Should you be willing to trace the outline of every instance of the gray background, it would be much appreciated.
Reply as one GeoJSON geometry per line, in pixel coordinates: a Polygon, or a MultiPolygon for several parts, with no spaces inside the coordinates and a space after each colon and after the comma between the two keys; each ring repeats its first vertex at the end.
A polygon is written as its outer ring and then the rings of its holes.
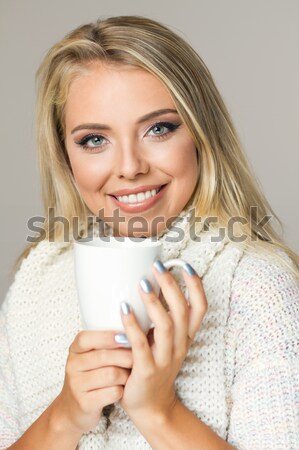
{"type": "Polygon", "coordinates": [[[168,25],[191,43],[207,64],[232,116],[251,164],[269,201],[283,222],[285,240],[294,250],[299,251],[297,232],[299,220],[298,203],[298,153],[299,131],[298,123],[299,97],[298,87],[299,73],[298,47],[299,37],[299,0],[293,0],[186,0],[176,3],[172,0],[131,1],[67,0],[0,0],[0,18],[1,90],[0,94],[1,136],[1,166],[0,183],[1,201],[0,304],[11,281],[10,272],[14,260],[26,244],[27,220],[34,215],[42,215],[42,210],[34,131],[35,72],[47,49],[73,28],[101,17],[132,14],[144,15],[168,25]]]}

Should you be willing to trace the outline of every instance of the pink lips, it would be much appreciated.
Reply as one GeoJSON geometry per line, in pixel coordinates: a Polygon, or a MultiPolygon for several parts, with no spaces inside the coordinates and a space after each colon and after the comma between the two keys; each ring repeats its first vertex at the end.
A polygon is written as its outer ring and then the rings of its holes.
{"type": "MultiPolygon", "coordinates": [[[[128,193],[130,194],[134,193],[134,190],[129,190],[117,191],[117,193],[109,194],[112,200],[122,211],[130,213],[137,213],[142,212],[148,209],[156,204],[160,200],[164,193],[168,185],[164,185],[161,189],[155,196],[145,200],[141,202],[131,203],[126,203],[118,201],[113,195],[129,195],[127,193],[118,194],[121,192],[127,191],[131,191],[128,193]]],[[[147,188],[144,191],[135,189],[135,193],[140,192],[145,192],[146,190],[157,189],[162,185],[156,185],[156,187],[146,186],[142,186],[147,188]]]]}

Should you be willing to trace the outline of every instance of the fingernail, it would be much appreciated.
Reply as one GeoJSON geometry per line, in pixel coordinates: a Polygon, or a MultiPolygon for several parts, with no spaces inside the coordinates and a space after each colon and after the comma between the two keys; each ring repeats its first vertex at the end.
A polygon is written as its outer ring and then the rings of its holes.
{"type": "Polygon", "coordinates": [[[152,289],[150,282],[146,279],[143,279],[140,281],[140,285],[142,289],[145,293],[149,293],[153,290],[152,289]]]}
{"type": "Polygon", "coordinates": [[[183,267],[183,268],[187,273],[188,275],[192,276],[196,274],[196,273],[190,264],[186,263],[183,267]]]}
{"type": "Polygon", "coordinates": [[[119,334],[116,334],[114,338],[116,343],[121,344],[129,344],[128,338],[127,338],[126,334],[122,333],[117,333],[119,334]]]}
{"type": "Polygon", "coordinates": [[[125,315],[129,315],[130,313],[130,305],[127,303],[123,301],[120,306],[121,306],[122,313],[125,315]]]}
{"type": "Polygon", "coordinates": [[[156,269],[161,273],[166,272],[166,269],[162,262],[160,260],[156,260],[153,264],[156,269]]]}

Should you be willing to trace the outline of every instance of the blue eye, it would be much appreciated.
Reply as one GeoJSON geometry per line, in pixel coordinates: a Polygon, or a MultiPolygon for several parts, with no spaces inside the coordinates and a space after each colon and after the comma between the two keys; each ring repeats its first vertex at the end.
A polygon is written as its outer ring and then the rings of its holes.
{"type": "Polygon", "coordinates": [[[153,131],[154,134],[150,136],[154,136],[159,138],[168,135],[168,133],[174,132],[180,125],[181,124],[176,124],[169,122],[157,122],[150,128],[149,132],[152,131],[153,131]],[[164,133],[163,131],[164,129],[164,133]]]}
{"type": "MultiPolygon", "coordinates": [[[[100,135],[92,133],[85,136],[82,139],[75,143],[79,146],[85,151],[91,152],[100,150],[104,148],[106,143],[107,143],[107,139],[100,135]]],[[[167,137],[171,133],[175,131],[181,124],[177,124],[169,122],[157,122],[150,128],[148,132],[149,136],[159,140],[167,137]],[[153,134],[149,134],[152,130],[153,134]]]]}
{"type": "Polygon", "coordinates": [[[155,125],[151,130],[155,133],[153,134],[157,134],[160,135],[165,133],[161,132],[161,128],[162,130],[166,128],[165,126],[161,125],[155,125]],[[158,133],[155,132],[158,131],[158,133]]]}
{"type": "Polygon", "coordinates": [[[86,142],[89,142],[90,140],[91,146],[95,146],[93,147],[100,145],[101,142],[98,141],[101,141],[102,137],[100,136],[95,136],[91,138],[88,138],[90,139],[86,142]]]}
{"type": "Polygon", "coordinates": [[[98,149],[102,147],[103,147],[103,142],[105,139],[103,136],[95,134],[89,134],[81,139],[80,141],[76,142],[76,144],[80,146],[85,150],[89,150],[98,149]]]}

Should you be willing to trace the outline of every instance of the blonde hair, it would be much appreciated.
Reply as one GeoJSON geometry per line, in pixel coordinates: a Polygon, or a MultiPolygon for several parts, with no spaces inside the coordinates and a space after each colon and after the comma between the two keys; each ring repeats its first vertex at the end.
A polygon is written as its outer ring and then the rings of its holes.
{"type": "MultiPolygon", "coordinates": [[[[63,216],[70,223],[69,236],[73,235],[72,218],[78,216],[82,234],[86,233],[86,217],[93,215],[85,204],[76,186],[64,144],[64,111],[70,83],[96,61],[144,69],[155,75],[167,88],[183,121],[190,131],[198,151],[198,184],[187,206],[194,206],[197,217],[216,216],[219,225],[226,228],[231,217],[242,217],[244,223],[238,222],[235,228],[245,235],[244,249],[254,248],[263,253],[270,253],[283,262],[297,277],[298,273],[299,258],[282,240],[269,222],[262,227],[251,214],[252,207],[256,207],[260,217],[271,215],[281,227],[280,221],[268,203],[251,171],[230,116],[208,69],[200,57],[187,42],[167,27],[156,21],[141,16],[117,16],[80,26],[51,48],[37,71],[38,90],[37,103],[37,137],[43,200],[45,212],[52,208],[56,216],[63,216]],[[290,259],[281,256],[284,252],[290,259]]],[[[62,240],[64,231],[61,222],[51,223],[47,214],[44,226],[44,239],[62,240]]],[[[22,253],[15,264],[16,268],[36,243],[32,243],[22,253]]]]}

